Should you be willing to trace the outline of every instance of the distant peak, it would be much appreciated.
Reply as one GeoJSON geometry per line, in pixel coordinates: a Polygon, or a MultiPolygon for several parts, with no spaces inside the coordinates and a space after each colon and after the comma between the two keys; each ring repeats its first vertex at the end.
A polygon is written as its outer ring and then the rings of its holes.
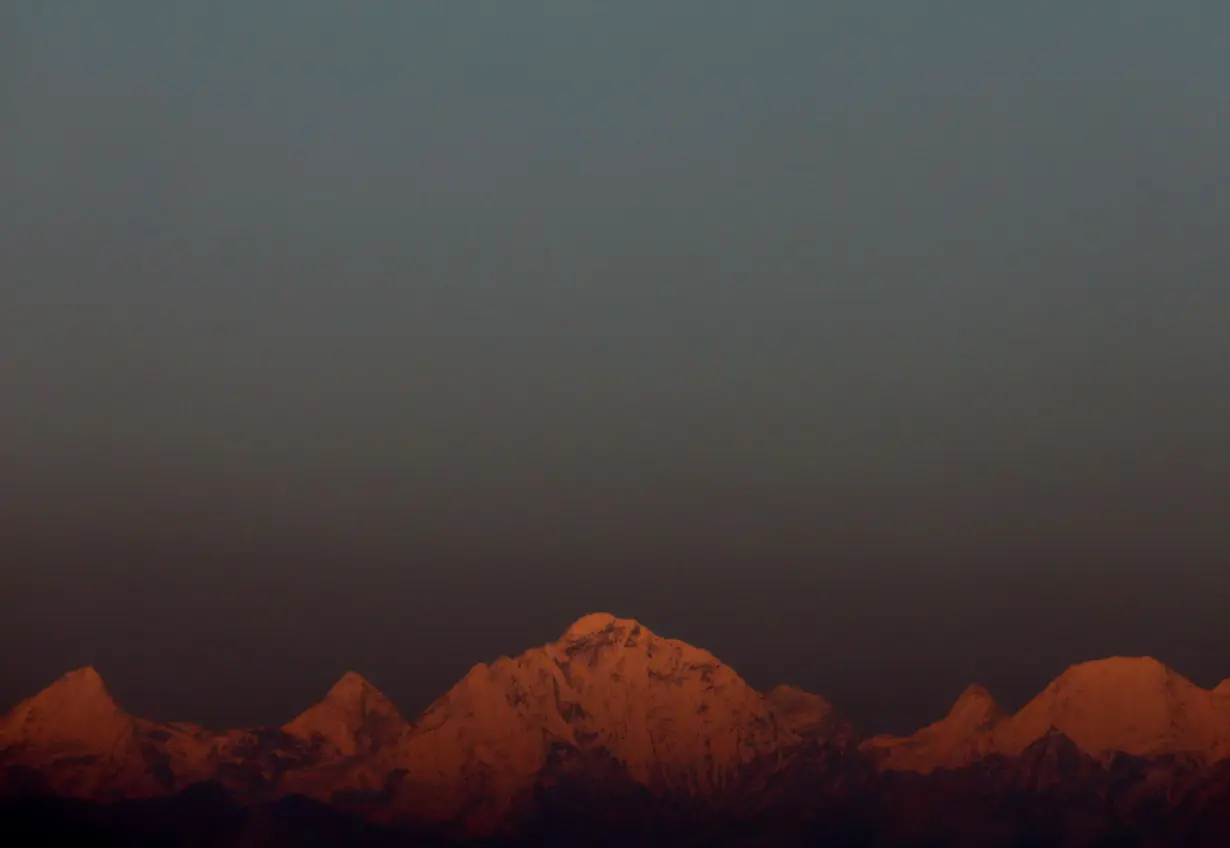
{"type": "Polygon", "coordinates": [[[380,740],[394,736],[404,728],[404,721],[394,704],[361,675],[350,670],[337,681],[322,701],[309,708],[283,727],[286,732],[307,739],[318,736],[328,740],[343,754],[350,755],[362,750],[368,750],[380,740]]]}
{"type": "Polygon", "coordinates": [[[34,696],[18,704],[4,719],[9,732],[15,732],[24,743],[30,745],[71,743],[95,752],[106,751],[132,729],[132,720],[117,704],[108,691],[102,677],[94,668],[86,666],[68,672],[34,696]]]}
{"type": "Polygon", "coordinates": [[[72,670],[63,675],[63,679],[80,681],[101,684],[103,679],[99,672],[91,665],[87,665],[72,670]]]}
{"type": "Polygon", "coordinates": [[[609,613],[598,612],[586,615],[574,622],[563,635],[563,641],[578,641],[603,631],[615,625],[637,626],[636,622],[624,619],[620,619],[609,613]]]}
{"type": "Polygon", "coordinates": [[[82,699],[93,699],[104,698],[109,700],[111,696],[102,677],[93,666],[85,666],[73,670],[65,674],[45,691],[82,699]]]}
{"type": "Polygon", "coordinates": [[[334,684],[321,702],[314,709],[327,709],[345,713],[366,714],[370,713],[393,714],[399,713],[396,708],[383,693],[361,675],[353,671],[349,671],[334,684]]]}
{"type": "Polygon", "coordinates": [[[1154,658],[1114,656],[1073,665],[1021,709],[1013,718],[1014,732],[1013,753],[1021,749],[1052,727],[1059,729],[1083,751],[1096,757],[1118,752],[1141,756],[1193,751],[1206,752],[1218,747],[1222,728],[1208,693],[1154,658]]]}
{"type": "Polygon", "coordinates": [[[327,697],[332,699],[337,698],[347,699],[354,696],[378,691],[371,683],[358,673],[348,670],[329,690],[327,697]]]}
{"type": "Polygon", "coordinates": [[[981,727],[997,721],[1001,716],[1000,708],[988,690],[980,684],[971,684],[962,693],[954,703],[945,720],[948,724],[955,722],[964,727],[981,727]]]}
{"type": "Polygon", "coordinates": [[[994,703],[994,699],[989,690],[980,684],[975,683],[968,685],[957,700],[957,704],[967,703],[986,702],[994,703]]]}
{"type": "Polygon", "coordinates": [[[1165,664],[1150,656],[1131,657],[1113,656],[1101,659],[1088,661],[1071,666],[1055,681],[1055,685],[1063,686],[1070,685],[1085,687],[1118,686],[1135,684],[1140,685],[1162,682],[1174,674],[1165,664]]]}
{"type": "Polygon", "coordinates": [[[103,678],[93,667],[85,666],[66,673],[35,696],[31,701],[43,709],[51,710],[58,713],[65,710],[76,711],[84,710],[90,713],[111,713],[117,711],[118,707],[107,688],[103,678]]]}

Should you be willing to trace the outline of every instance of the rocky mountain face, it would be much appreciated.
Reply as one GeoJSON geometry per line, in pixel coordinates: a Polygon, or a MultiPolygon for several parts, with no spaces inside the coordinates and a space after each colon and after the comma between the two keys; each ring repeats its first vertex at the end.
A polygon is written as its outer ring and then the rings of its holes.
{"type": "Polygon", "coordinates": [[[140,844],[143,833],[161,844],[177,844],[187,821],[231,822],[215,844],[292,844],[327,832],[353,844],[410,844],[482,840],[518,844],[898,845],[1230,845],[1230,683],[1205,691],[1155,660],[1115,658],[1074,665],[1016,713],[1004,712],[984,688],[971,685],[943,718],[908,737],[862,737],[824,698],[784,685],[761,695],[709,652],[657,635],[635,621],[599,613],[580,619],[553,643],[476,667],[411,723],[363,677],[349,672],[316,704],[282,727],[213,732],[191,724],[153,722],[124,713],[93,668],[73,671],[0,718],[0,827],[55,828],[78,821],[94,844],[140,844]]]}

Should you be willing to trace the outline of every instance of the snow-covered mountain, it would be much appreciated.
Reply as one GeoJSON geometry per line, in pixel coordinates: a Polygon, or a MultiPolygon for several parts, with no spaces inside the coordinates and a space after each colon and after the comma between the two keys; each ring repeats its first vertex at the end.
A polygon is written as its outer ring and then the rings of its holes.
{"type": "Polygon", "coordinates": [[[1230,701],[1223,684],[1214,690],[1203,689],[1153,658],[1114,657],[1071,666],[1015,714],[1003,714],[985,689],[972,685],[958,700],[947,717],[906,737],[877,737],[864,742],[864,750],[882,757],[883,768],[927,773],[935,769],[964,767],[993,754],[1017,756],[1050,733],[1059,732],[1094,759],[1105,759],[1119,753],[1148,757],[1171,755],[1195,756],[1211,764],[1230,756],[1230,701]]]}
{"type": "Polygon", "coordinates": [[[335,756],[343,757],[370,754],[397,741],[410,729],[393,703],[363,677],[353,672],[347,672],[329,691],[323,700],[302,713],[282,728],[286,733],[305,741],[322,745],[335,756]]]}
{"type": "Polygon", "coordinates": [[[599,820],[614,828],[633,822],[753,822],[773,830],[783,820],[814,828],[818,809],[840,821],[853,808],[862,816],[919,816],[916,803],[938,811],[950,803],[994,817],[994,793],[1061,793],[1092,809],[1121,793],[1109,821],[1159,809],[1198,820],[1230,795],[1230,680],[1207,691],[1151,658],[1113,658],[1073,665],[1016,713],[1005,712],[981,685],[966,688],[945,717],[907,737],[876,736],[859,741],[851,724],[823,697],[783,685],[762,694],[709,652],[654,633],[636,621],[602,613],[582,617],[551,643],[477,666],[410,723],[393,703],[360,675],[348,672],[315,704],[283,726],[213,732],[192,724],[156,722],[129,715],[114,701],[99,673],[88,667],[71,672],[0,717],[0,796],[54,796],[104,801],[172,796],[207,781],[242,804],[267,804],[298,796],[371,821],[462,837],[524,832],[548,821],[599,820]]]}
{"type": "MultiPolygon", "coordinates": [[[[485,833],[516,814],[553,756],[598,755],[617,763],[632,781],[658,792],[685,795],[719,794],[743,765],[773,751],[802,741],[788,723],[776,719],[770,703],[712,654],[675,640],[660,637],[636,621],[596,613],[578,620],[555,642],[488,664],[479,664],[421,715],[410,730],[379,752],[380,773],[397,773],[398,808],[413,810],[417,819],[436,821],[466,820],[469,829],[485,833]]],[[[322,785],[327,800],[353,790],[359,781],[347,780],[333,786],[322,785]]],[[[366,774],[371,784],[371,760],[353,765],[352,776],[366,774]]]]}

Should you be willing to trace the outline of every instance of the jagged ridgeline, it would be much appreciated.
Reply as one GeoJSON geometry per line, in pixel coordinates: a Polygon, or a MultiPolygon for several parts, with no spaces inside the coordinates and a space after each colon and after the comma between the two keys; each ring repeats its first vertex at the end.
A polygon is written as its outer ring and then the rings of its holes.
{"type": "Polygon", "coordinates": [[[762,695],[709,652],[657,635],[636,621],[596,613],[578,620],[556,642],[477,666],[412,722],[362,676],[347,672],[319,702],[282,727],[211,731],[192,724],[149,721],[124,712],[93,668],[69,673],[0,719],[0,779],[5,827],[41,832],[73,821],[100,839],[131,840],[137,832],[173,839],[198,816],[228,830],[214,843],[281,844],[301,833],[336,833],[339,841],[498,840],[683,844],[910,844],[1089,844],[1092,839],[1152,839],[1112,844],[1230,845],[1230,685],[1204,690],[1153,659],[1112,658],[1073,666],[1015,714],[1003,711],[980,685],[965,690],[946,717],[908,737],[861,737],[825,698],[783,685],[762,695]]]}

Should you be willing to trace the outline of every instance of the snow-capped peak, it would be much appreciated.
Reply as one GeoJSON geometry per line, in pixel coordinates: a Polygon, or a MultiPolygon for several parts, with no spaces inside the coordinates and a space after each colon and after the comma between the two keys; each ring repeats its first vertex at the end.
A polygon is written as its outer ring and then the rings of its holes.
{"type": "Polygon", "coordinates": [[[377,689],[361,675],[352,671],[348,671],[332,686],[326,695],[327,700],[337,702],[350,702],[367,698],[373,695],[383,697],[377,689]]]}
{"type": "Polygon", "coordinates": [[[44,690],[40,695],[54,695],[63,698],[112,701],[111,696],[101,675],[93,666],[84,666],[68,672],[44,690]]]}
{"type": "Polygon", "coordinates": [[[69,672],[34,696],[18,704],[0,723],[0,745],[7,744],[38,747],[74,747],[97,752],[109,750],[119,738],[132,736],[133,720],[116,704],[100,674],[92,667],[86,666],[69,672]]]}
{"type": "Polygon", "coordinates": [[[603,612],[596,612],[584,616],[574,622],[565,632],[560,641],[569,642],[581,640],[614,626],[636,626],[637,622],[625,619],[620,619],[609,613],[603,612]]]}
{"type": "Polygon", "coordinates": [[[1002,716],[999,707],[989,690],[979,684],[971,684],[961,694],[951,708],[946,720],[972,729],[987,726],[1002,716]]]}
{"type": "Polygon", "coordinates": [[[403,733],[408,727],[395,706],[377,689],[360,675],[354,672],[347,672],[330,689],[322,701],[305,711],[282,728],[289,734],[310,740],[318,738],[344,757],[367,752],[403,733]]]}
{"type": "Polygon", "coordinates": [[[1053,727],[1064,733],[1089,755],[1100,756],[1119,751],[1139,755],[1181,752],[1209,752],[1223,733],[1224,720],[1210,694],[1152,657],[1113,657],[1073,665],[1016,714],[1002,740],[1007,753],[1018,753],[1053,727]]]}

